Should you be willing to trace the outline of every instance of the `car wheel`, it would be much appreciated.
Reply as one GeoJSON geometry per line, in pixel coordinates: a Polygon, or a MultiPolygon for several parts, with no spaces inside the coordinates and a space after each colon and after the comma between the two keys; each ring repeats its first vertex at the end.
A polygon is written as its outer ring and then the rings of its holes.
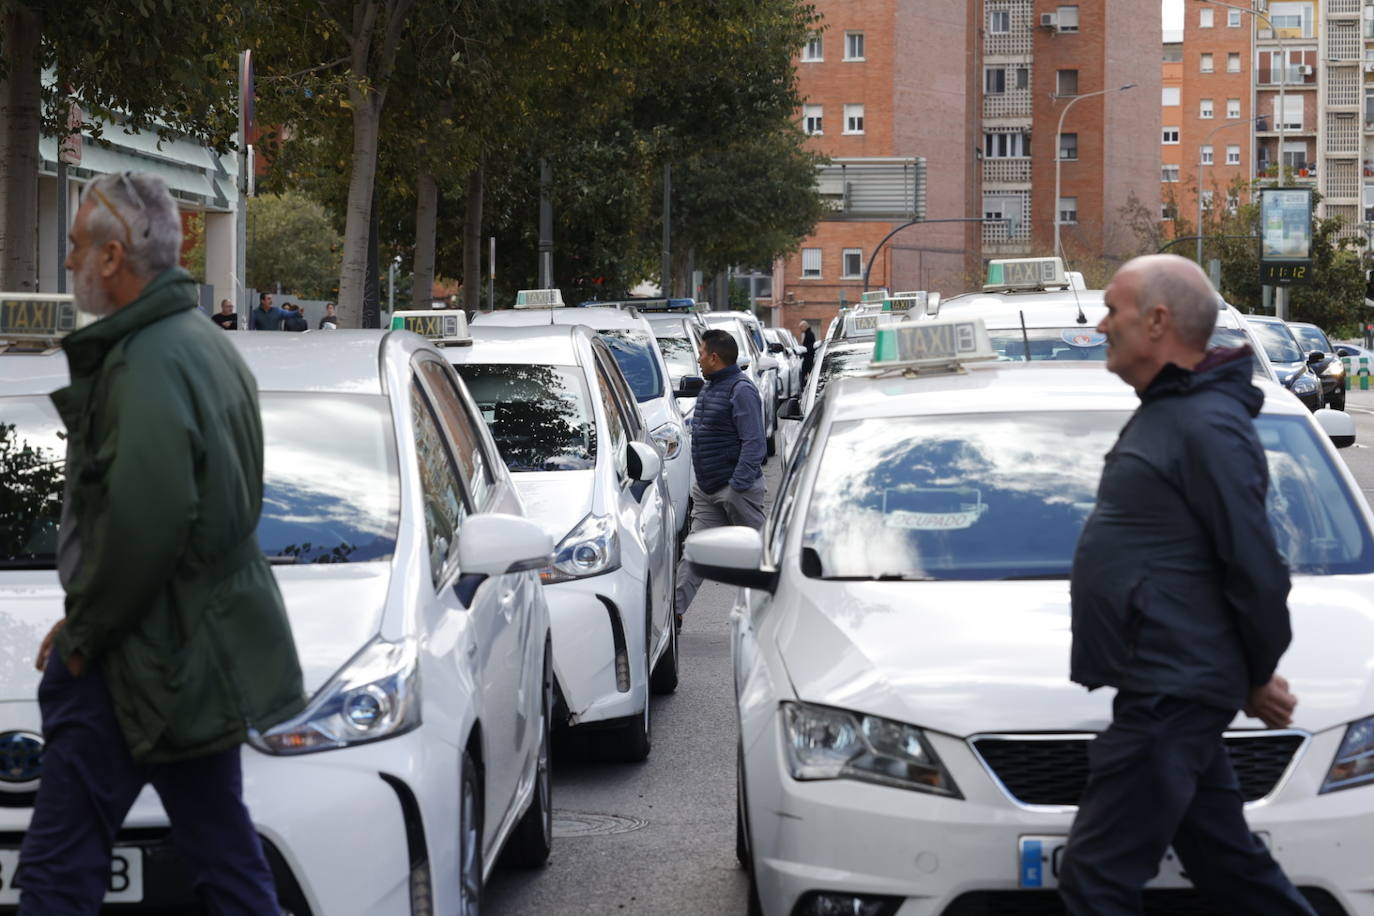
{"type": "Polygon", "coordinates": [[[1346,409],[1346,394],[1343,388],[1334,392],[1328,402],[1328,406],[1333,409],[1343,411],[1346,409]]]}
{"type": "MultiPolygon", "coordinates": [[[[642,762],[649,756],[652,746],[652,731],[650,690],[646,690],[644,709],[640,713],[630,718],[617,733],[613,751],[617,758],[626,762],[642,762]]],[[[652,644],[651,635],[651,617],[652,611],[651,590],[646,595],[644,645],[644,669],[647,674],[651,669],[652,644]]]]}
{"type": "Polygon", "coordinates": [[[463,916],[480,916],[483,889],[482,816],[483,806],[482,789],[478,779],[476,764],[468,753],[464,752],[461,762],[462,772],[460,802],[460,888],[459,913],[463,916]]]}
{"type": "Polygon", "coordinates": [[[765,440],[766,448],[766,454],[769,458],[776,454],[776,431],[774,431],[769,433],[765,440]]]}
{"type": "Polygon", "coordinates": [[[547,861],[552,846],[552,814],[551,745],[553,694],[553,676],[551,660],[551,643],[546,641],[544,652],[539,740],[534,791],[530,804],[512,834],[503,855],[506,864],[521,868],[533,868],[541,866],[547,861]]]}
{"type": "Polygon", "coordinates": [[[670,633],[670,642],[654,669],[651,681],[652,693],[661,695],[672,694],[677,688],[679,681],[679,649],[677,628],[670,619],[668,626],[670,633]]]}

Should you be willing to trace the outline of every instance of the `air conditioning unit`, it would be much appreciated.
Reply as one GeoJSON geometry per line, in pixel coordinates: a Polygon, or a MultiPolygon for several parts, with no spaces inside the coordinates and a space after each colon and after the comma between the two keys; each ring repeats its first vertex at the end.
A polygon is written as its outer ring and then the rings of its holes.
{"type": "Polygon", "coordinates": [[[1041,28],[1056,29],[1058,25],[1056,13],[1042,13],[1040,16],[1040,24],[1041,28]]]}
{"type": "Polygon", "coordinates": [[[1364,72],[1369,73],[1374,73],[1374,61],[1364,63],[1364,72]]]}
{"type": "Polygon", "coordinates": [[[1299,74],[1303,76],[1311,76],[1314,72],[1314,67],[1311,65],[1299,65],[1298,70],[1299,74]]]}

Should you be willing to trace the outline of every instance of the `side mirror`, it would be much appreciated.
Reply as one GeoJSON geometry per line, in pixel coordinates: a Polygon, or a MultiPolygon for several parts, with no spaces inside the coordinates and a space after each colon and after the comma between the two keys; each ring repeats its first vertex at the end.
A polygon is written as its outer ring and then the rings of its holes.
{"type": "Polygon", "coordinates": [[[674,395],[678,397],[697,397],[704,386],[704,378],[697,376],[684,376],[679,381],[679,386],[674,395]]]}
{"type": "Polygon", "coordinates": [[[1356,429],[1353,417],[1343,411],[1326,408],[1321,408],[1314,412],[1313,416],[1323,431],[1329,437],[1336,448],[1345,448],[1354,444],[1356,439],[1356,429]]]}
{"type": "Polygon", "coordinates": [[[696,572],[705,578],[735,586],[772,592],[777,587],[778,573],[763,568],[763,546],[761,532],[745,526],[726,526],[698,532],[688,536],[684,549],[684,556],[696,572]]]}
{"type": "Polygon", "coordinates": [[[741,370],[748,370],[751,364],[751,360],[749,356],[741,355],[737,359],[737,364],[741,370]]]}
{"type": "Polygon", "coordinates": [[[465,575],[473,574],[493,576],[547,567],[552,561],[553,545],[550,535],[537,524],[524,517],[500,513],[484,513],[470,516],[463,522],[458,552],[460,568],[465,575]]]}
{"type": "Polygon", "coordinates": [[[1311,351],[1307,357],[1307,363],[1310,365],[1318,363],[1326,359],[1327,357],[1325,353],[1320,351],[1311,351]]]}
{"type": "Polygon", "coordinates": [[[776,354],[784,352],[785,348],[783,344],[775,342],[770,342],[768,349],[770,353],[776,354]]]}
{"type": "Polygon", "coordinates": [[[801,420],[805,418],[798,398],[786,398],[778,408],[777,419],[794,420],[801,420]]]}
{"type": "Polygon", "coordinates": [[[658,453],[652,446],[637,440],[631,440],[628,445],[628,470],[630,475],[634,480],[644,482],[655,480],[659,476],[662,466],[662,460],[658,453]]]}
{"type": "Polygon", "coordinates": [[[761,371],[769,371],[778,369],[778,364],[777,360],[769,356],[760,356],[759,361],[759,367],[761,371]]]}

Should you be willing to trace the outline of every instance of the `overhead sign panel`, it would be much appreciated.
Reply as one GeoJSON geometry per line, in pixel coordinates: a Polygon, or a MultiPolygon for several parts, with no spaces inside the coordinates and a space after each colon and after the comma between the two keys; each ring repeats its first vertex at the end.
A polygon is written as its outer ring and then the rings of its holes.
{"type": "Polygon", "coordinates": [[[1260,281],[1266,285],[1281,285],[1304,284],[1311,282],[1312,211],[1313,205],[1311,188],[1263,188],[1260,193],[1260,224],[1261,246],[1260,281]]]}
{"type": "Polygon", "coordinates": [[[817,167],[817,189],[831,206],[831,212],[824,218],[835,220],[907,220],[924,219],[926,215],[926,161],[924,157],[904,158],[861,158],[833,159],[826,165],[817,167]]]}

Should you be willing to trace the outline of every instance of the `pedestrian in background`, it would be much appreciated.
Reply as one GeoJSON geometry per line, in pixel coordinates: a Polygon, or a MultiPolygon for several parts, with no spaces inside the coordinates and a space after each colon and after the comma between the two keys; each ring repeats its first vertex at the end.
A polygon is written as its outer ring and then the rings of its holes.
{"type": "Polygon", "coordinates": [[[282,330],[290,332],[303,332],[308,330],[308,323],[304,316],[302,308],[299,304],[288,303],[283,305],[285,315],[282,325],[282,330]]]}
{"type": "Polygon", "coordinates": [[[259,293],[259,307],[251,312],[249,318],[249,330],[280,330],[286,314],[283,309],[273,307],[273,296],[269,293],[259,293]]]}
{"type": "Polygon", "coordinates": [[[220,312],[210,317],[220,328],[226,330],[236,330],[238,326],[238,321],[233,304],[228,298],[221,300],[220,308],[220,312]]]}
{"type": "MultiPolygon", "coordinates": [[[[737,366],[738,344],[728,332],[717,328],[703,332],[699,352],[699,364],[706,382],[697,399],[692,421],[692,464],[695,476],[692,486],[691,532],[728,525],[743,525],[757,529],[762,528],[766,487],[761,467],[766,451],[761,400],[756,386],[737,366]]],[[[675,621],[678,629],[703,579],[684,558],[679,564],[675,600],[675,621]]]]}
{"type": "Polygon", "coordinates": [[[332,302],[325,303],[325,313],[319,323],[319,329],[337,329],[338,323],[338,319],[336,313],[336,305],[332,302]]]}
{"type": "Polygon", "coordinates": [[[802,339],[803,354],[802,371],[803,379],[808,378],[814,365],[816,341],[815,335],[808,321],[802,320],[798,325],[798,331],[802,339]]]}
{"type": "Polygon", "coordinates": [[[1240,708],[1272,728],[1288,727],[1297,701],[1275,669],[1291,638],[1286,598],[1291,584],[1266,514],[1267,462],[1253,423],[1265,398],[1251,383],[1251,349],[1206,350],[1217,316],[1217,295],[1199,266],[1176,255],[1151,255],[1130,261],[1118,271],[1104,294],[1108,313],[1096,329],[1108,338],[1107,368],[1135,388],[1142,402],[1106,458],[1094,509],[1083,528],[1073,562],[1071,678],[1089,689],[1115,687],[1112,724],[1089,745],[1090,775],[1062,858],[1061,896],[1073,916],[1141,914],[1143,891],[1171,844],[1191,880],[1218,905],[1236,914],[1310,914],[1314,912],[1245,823],[1242,794],[1222,735],[1240,708]]]}
{"type": "Polygon", "coordinates": [[[263,446],[256,383],[231,342],[197,314],[197,286],[178,265],[182,237],[179,210],[161,178],[142,173],[101,176],[88,184],[71,231],[67,268],[74,272],[76,304],[101,320],[74,332],[63,341],[72,383],[51,395],[67,427],[66,481],[56,565],[65,594],[65,614],[39,646],[35,665],[44,673],[38,692],[45,742],[42,780],[20,855],[22,916],[90,916],[98,911],[110,880],[113,843],[129,809],[145,784],[152,783],[170,820],[172,837],[196,891],[216,914],[280,913],[271,873],[241,793],[240,747],[249,728],[265,730],[301,712],[304,702],[301,673],[280,593],[255,535],[262,501],[263,446]]]}

